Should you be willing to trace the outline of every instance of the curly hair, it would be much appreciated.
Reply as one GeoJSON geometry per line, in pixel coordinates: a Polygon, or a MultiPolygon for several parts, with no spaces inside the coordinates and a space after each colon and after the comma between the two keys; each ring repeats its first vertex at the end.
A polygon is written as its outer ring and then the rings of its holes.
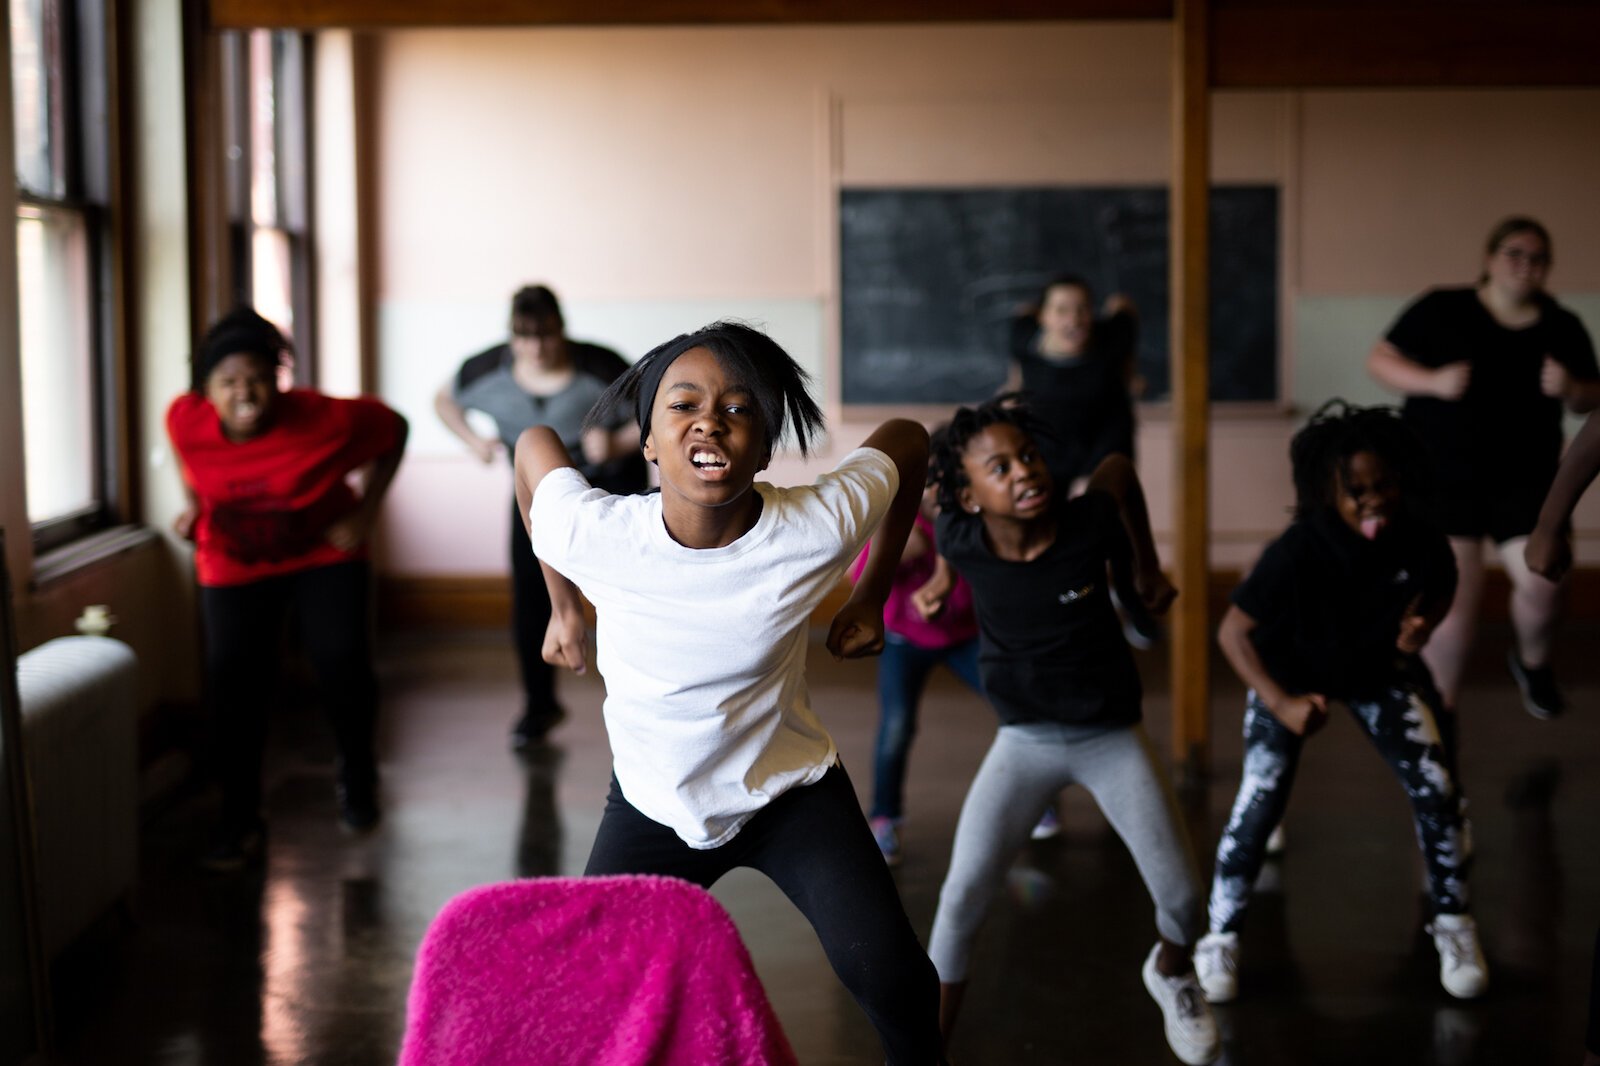
{"type": "Polygon", "coordinates": [[[1000,424],[1014,426],[1035,440],[1044,433],[1044,427],[1028,408],[1020,393],[1013,392],[1000,395],[975,407],[959,407],[946,425],[930,438],[930,458],[928,482],[938,486],[938,500],[941,510],[960,511],[959,492],[969,484],[963,464],[963,457],[970,441],[989,427],[1000,424]]]}
{"type": "Polygon", "coordinates": [[[1321,405],[1290,442],[1290,454],[1295,494],[1294,518],[1306,519],[1322,509],[1335,507],[1340,483],[1351,457],[1367,451],[1379,458],[1399,484],[1402,507],[1416,507],[1431,489],[1431,472],[1422,440],[1401,419],[1397,409],[1389,406],[1357,406],[1337,397],[1321,405]]]}

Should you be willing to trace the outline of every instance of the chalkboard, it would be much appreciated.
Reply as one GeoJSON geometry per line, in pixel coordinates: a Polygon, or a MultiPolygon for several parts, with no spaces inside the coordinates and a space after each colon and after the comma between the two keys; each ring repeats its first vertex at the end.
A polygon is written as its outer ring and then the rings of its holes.
{"type": "MultiPolygon", "coordinates": [[[[849,404],[965,404],[992,394],[1006,379],[1008,324],[1019,308],[1036,300],[1041,285],[1059,272],[1075,273],[1091,283],[1098,302],[1115,291],[1129,295],[1139,315],[1138,365],[1147,385],[1144,399],[1162,399],[1169,393],[1168,196],[1163,186],[954,189],[843,189],[840,194],[842,402],[849,404]]],[[[1278,399],[1278,189],[1273,186],[1219,186],[1211,190],[1211,399],[1272,401],[1278,399]]]]}

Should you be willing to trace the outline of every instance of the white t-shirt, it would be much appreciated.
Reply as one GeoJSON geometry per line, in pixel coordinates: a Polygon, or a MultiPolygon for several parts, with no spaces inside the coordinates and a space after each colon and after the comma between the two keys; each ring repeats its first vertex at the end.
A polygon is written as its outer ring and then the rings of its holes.
{"type": "Polygon", "coordinates": [[[693,849],[712,849],[730,840],[753,814],[788,789],[818,781],[837,758],[832,739],[811,710],[804,674],[808,617],[838,581],[885,514],[898,486],[898,469],[882,451],[861,447],[810,486],[783,488],[757,482],[764,506],[755,526],[730,546],[690,549],[673,540],[663,524],[661,495],[614,496],[592,488],[574,468],[557,469],[540,481],[530,508],[533,553],[575,583],[597,608],[597,664],[607,688],[604,712],[618,782],[626,799],[646,816],[669,827],[693,849]]]}

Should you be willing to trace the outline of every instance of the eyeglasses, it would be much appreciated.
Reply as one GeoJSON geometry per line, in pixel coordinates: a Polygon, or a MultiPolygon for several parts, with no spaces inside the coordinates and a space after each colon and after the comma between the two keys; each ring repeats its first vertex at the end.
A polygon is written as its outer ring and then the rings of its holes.
{"type": "Polygon", "coordinates": [[[1529,252],[1517,247],[1502,247],[1498,252],[1513,264],[1526,263],[1530,266],[1537,267],[1548,266],[1551,261],[1549,254],[1545,252],[1529,252]]]}

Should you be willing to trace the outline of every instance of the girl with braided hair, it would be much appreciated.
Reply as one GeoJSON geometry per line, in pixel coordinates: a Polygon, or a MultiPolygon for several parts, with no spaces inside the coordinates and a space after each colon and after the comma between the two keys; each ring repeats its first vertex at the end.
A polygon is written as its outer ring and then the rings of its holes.
{"type": "Polygon", "coordinates": [[[1284,813],[1304,740],[1325,722],[1331,700],[1343,701],[1399,778],[1411,803],[1434,915],[1430,928],[1440,959],[1440,983],[1455,998],[1475,998],[1487,988],[1487,968],[1467,906],[1472,847],[1452,758],[1439,730],[1440,697],[1420,652],[1451,604],[1458,576],[1447,538],[1424,515],[1427,481],[1422,444],[1390,408],[1357,408],[1335,399],[1318,410],[1290,444],[1296,502],[1293,523],[1265,551],[1234,597],[1217,636],[1222,650],[1248,690],[1245,718],[1242,783],[1218,847],[1209,907],[1209,931],[1196,948],[1196,967],[1208,1000],[1225,1003],[1237,994],[1238,934],[1271,831],[1284,813]]]}

